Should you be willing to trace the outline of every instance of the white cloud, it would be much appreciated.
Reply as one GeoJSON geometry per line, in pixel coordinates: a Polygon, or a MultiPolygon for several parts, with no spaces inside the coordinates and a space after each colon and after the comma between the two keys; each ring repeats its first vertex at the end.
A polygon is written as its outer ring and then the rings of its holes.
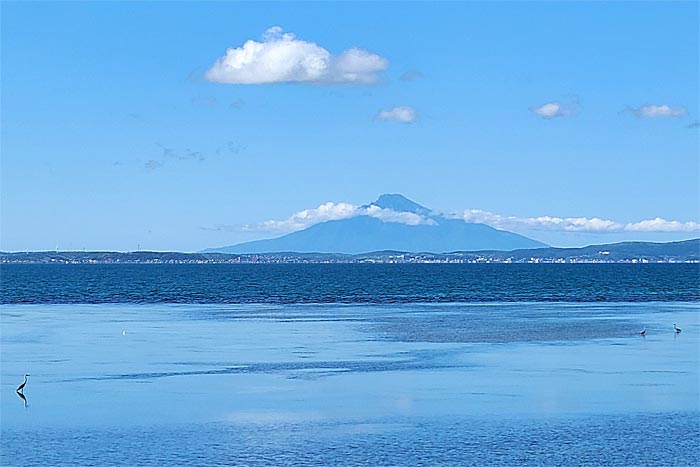
{"type": "Polygon", "coordinates": [[[416,111],[412,108],[407,106],[402,106],[400,107],[395,107],[391,109],[387,110],[382,110],[377,114],[375,118],[379,120],[390,121],[395,121],[405,123],[412,123],[417,119],[417,115],[416,111]]]}
{"type": "Polygon", "coordinates": [[[283,220],[269,220],[256,224],[243,226],[243,230],[248,231],[257,231],[277,233],[286,233],[301,230],[315,224],[331,220],[335,220],[347,218],[354,216],[358,207],[352,204],[327,202],[315,208],[302,210],[283,220]]]}
{"type": "Polygon", "coordinates": [[[327,202],[315,208],[302,210],[283,220],[268,220],[256,224],[243,226],[242,230],[247,231],[266,232],[282,234],[304,229],[316,224],[327,221],[345,219],[360,216],[370,216],[386,222],[399,223],[410,225],[434,225],[435,221],[426,217],[411,212],[399,212],[372,205],[368,206],[357,206],[352,204],[327,202]]]}
{"type": "Polygon", "coordinates": [[[575,116],[577,109],[576,103],[568,103],[564,104],[559,102],[549,102],[538,107],[534,107],[529,110],[537,116],[546,119],[551,119],[559,117],[575,116]]]}
{"type": "MultiPolygon", "coordinates": [[[[266,232],[280,235],[304,229],[316,224],[328,221],[346,219],[361,216],[367,216],[379,219],[384,222],[399,223],[409,225],[436,225],[439,218],[452,219],[461,219],[466,222],[487,224],[495,228],[519,232],[533,230],[550,231],[601,233],[628,232],[665,232],[669,233],[700,232],[700,222],[682,222],[658,218],[628,223],[598,218],[574,217],[565,218],[552,216],[527,217],[505,216],[487,211],[472,209],[444,214],[433,211],[428,217],[412,212],[400,212],[374,205],[360,206],[348,203],[326,202],[315,208],[302,210],[283,220],[269,220],[250,225],[239,226],[238,230],[250,232],[266,232]]],[[[218,226],[215,230],[221,230],[218,226]]]]}
{"type": "Polygon", "coordinates": [[[465,210],[464,213],[449,216],[463,218],[466,222],[483,223],[500,229],[515,230],[522,229],[549,230],[579,232],[623,232],[627,231],[640,232],[695,232],[700,231],[700,222],[689,222],[669,221],[659,218],[631,223],[623,223],[597,218],[574,217],[564,218],[548,216],[532,217],[526,217],[504,216],[481,210],[465,210]]]}
{"type": "Polygon", "coordinates": [[[365,215],[379,219],[385,222],[392,222],[410,225],[419,225],[423,224],[430,225],[436,225],[435,221],[431,219],[412,212],[400,212],[384,208],[375,205],[371,205],[367,207],[360,208],[356,211],[356,215],[365,215]]]}
{"type": "Polygon", "coordinates": [[[694,232],[700,230],[700,223],[696,222],[689,222],[669,221],[658,217],[650,220],[645,220],[635,223],[631,223],[625,224],[624,231],[647,232],[694,232]]]}
{"type": "Polygon", "coordinates": [[[362,49],[352,48],[344,51],[337,56],[332,55],[328,50],[314,43],[297,39],[292,33],[285,33],[281,27],[276,26],[267,30],[263,35],[262,43],[250,39],[240,47],[227,49],[226,54],[218,59],[205,75],[209,81],[231,84],[259,84],[289,82],[318,83],[343,83],[370,84],[377,81],[380,73],[387,69],[389,63],[385,58],[362,49]]]}
{"type": "Polygon", "coordinates": [[[674,108],[664,104],[665,105],[647,105],[636,108],[629,108],[625,110],[632,113],[638,117],[645,118],[670,117],[682,117],[687,115],[687,109],[683,107],[674,108]]]}

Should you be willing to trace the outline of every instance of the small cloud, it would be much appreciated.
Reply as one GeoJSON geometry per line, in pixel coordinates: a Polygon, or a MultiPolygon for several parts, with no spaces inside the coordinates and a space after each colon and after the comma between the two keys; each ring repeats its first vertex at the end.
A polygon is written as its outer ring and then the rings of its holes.
{"type": "Polygon", "coordinates": [[[700,128],[700,121],[696,121],[688,125],[687,126],[688,129],[695,129],[700,128]]]}
{"type": "Polygon", "coordinates": [[[160,161],[151,159],[147,161],[144,165],[145,168],[149,170],[155,170],[160,168],[164,166],[164,163],[160,161]]]}
{"type": "Polygon", "coordinates": [[[371,84],[377,81],[380,73],[388,68],[388,61],[379,55],[357,48],[348,49],[336,56],[317,44],[297,39],[294,34],[285,32],[280,26],[274,26],[263,34],[262,42],[248,40],[240,47],[227,49],[226,54],[219,58],[205,74],[206,79],[213,82],[232,84],[263,84],[289,82],[332,84],[336,83],[371,84]]]}
{"type": "Polygon", "coordinates": [[[578,103],[574,101],[569,103],[553,102],[546,103],[540,106],[530,108],[531,112],[537,116],[546,119],[551,119],[559,117],[568,117],[576,115],[578,108],[578,103]]]}
{"type": "Polygon", "coordinates": [[[398,78],[402,81],[412,81],[423,77],[423,73],[421,71],[415,70],[409,70],[405,72],[398,78]]]}
{"type": "Polygon", "coordinates": [[[623,113],[631,113],[640,118],[676,117],[683,117],[687,115],[687,109],[683,107],[678,107],[674,108],[665,104],[663,105],[646,105],[635,108],[628,108],[623,111],[623,113]]]}
{"type": "Polygon", "coordinates": [[[378,120],[389,121],[395,121],[405,123],[410,123],[414,122],[417,118],[417,113],[413,108],[406,106],[399,107],[395,107],[391,109],[387,110],[381,110],[374,118],[378,120]]]}

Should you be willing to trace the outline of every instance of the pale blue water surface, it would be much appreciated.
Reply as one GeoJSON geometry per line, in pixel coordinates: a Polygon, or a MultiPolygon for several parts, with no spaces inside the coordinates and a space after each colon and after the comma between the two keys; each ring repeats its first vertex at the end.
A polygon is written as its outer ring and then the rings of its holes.
{"type": "Polygon", "coordinates": [[[698,303],[522,303],[444,304],[346,305],[141,305],[131,304],[69,305],[3,305],[1,311],[1,463],[8,466],[51,465],[324,465],[342,466],[485,465],[589,466],[700,465],[700,307],[698,303]],[[27,407],[14,391],[25,372],[31,374],[26,390],[27,407]],[[676,336],[673,322],[684,330],[676,336]],[[647,337],[637,334],[646,325],[647,337]]]}

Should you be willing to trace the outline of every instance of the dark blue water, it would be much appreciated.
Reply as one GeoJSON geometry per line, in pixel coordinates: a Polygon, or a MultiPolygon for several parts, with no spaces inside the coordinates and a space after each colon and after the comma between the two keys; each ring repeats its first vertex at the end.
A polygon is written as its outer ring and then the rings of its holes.
{"type": "Polygon", "coordinates": [[[0,303],[257,303],[280,304],[303,303],[379,303],[454,302],[605,302],[700,301],[700,264],[487,264],[483,265],[415,264],[380,265],[314,264],[260,265],[3,265],[0,269],[0,303]]]}

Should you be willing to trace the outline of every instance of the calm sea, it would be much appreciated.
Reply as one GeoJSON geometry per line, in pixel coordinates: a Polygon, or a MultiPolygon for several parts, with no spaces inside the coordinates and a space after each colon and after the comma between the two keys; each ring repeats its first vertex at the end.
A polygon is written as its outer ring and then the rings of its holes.
{"type": "Polygon", "coordinates": [[[591,302],[700,301],[700,264],[513,264],[460,265],[438,264],[352,265],[345,264],[207,265],[50,265],[3,265],[0,269],[0,303],[272,303],[281,304],[304,303],[374,303],[543,301],[550,302],[591,302]]]}
{"type": "Polygon", "coordinates": [[[454,265],[11,265],[0,269],[0,466],[364,466],[371,467],[454,466],[613,466],[700,466],[700,265],[454,265]],[[31,376],[22,396],[14,392],[26,372],[31,376]]]}

